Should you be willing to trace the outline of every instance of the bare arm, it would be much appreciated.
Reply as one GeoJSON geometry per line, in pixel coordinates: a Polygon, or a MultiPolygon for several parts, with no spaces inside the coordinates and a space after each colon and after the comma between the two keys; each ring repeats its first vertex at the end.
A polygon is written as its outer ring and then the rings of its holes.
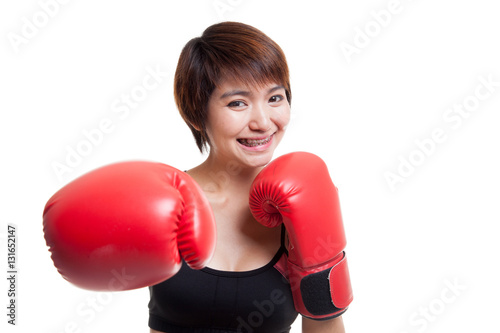
{"type": "Polygon", "coordinates": [[[321,321],[309,319],[302,316],[302,332],[305,333],[345,333],[344,324],[341,316],[328,320],[321,321]]]}

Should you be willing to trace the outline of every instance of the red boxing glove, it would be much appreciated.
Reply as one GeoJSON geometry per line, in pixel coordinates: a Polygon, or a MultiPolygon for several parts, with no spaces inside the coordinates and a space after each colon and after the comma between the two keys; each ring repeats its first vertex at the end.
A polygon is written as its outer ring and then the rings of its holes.
{"type": "Polygon", "coordinates": [[[215,220],[210,206],[200,188],[188,174],[164,164],[149,162],[123,162],[102,167],[86,174],[69,183],[52,196],[46,205],[43,216],[44,234],[54,264],[64,278],[78,287],[95,291],[106,290],[110,291],[129,290],[157,284],[176,274],[180,267],[182,257],[191,268],[198,269],[203,268],[211,257],[215,247],[215,220]]]}
{"type": "Polygon", "coordinates": [[[274,227],[284,223],[289,236],[288,276],[291,286],[296,310],[304,316],[314,319],[326,319],[336,317],[344,312],[353,299],[349,273],[344,250],[346,243],[337,190],[330,178],[326,164],[317,156],[309,153],[299,152],[288,154],[275,159],[258,174],[252,185],[250,195],[250,208],[257,221],[268,227],[274,227]]]}

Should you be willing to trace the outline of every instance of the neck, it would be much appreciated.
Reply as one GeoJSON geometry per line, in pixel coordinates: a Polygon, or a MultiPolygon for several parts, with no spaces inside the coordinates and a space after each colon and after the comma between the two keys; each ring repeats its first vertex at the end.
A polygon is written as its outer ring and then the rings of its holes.
{"type": "Polygon", "coordinates": [[[250,189],[251,184],[256,176],[261,171],[263,167],[253,167],[245,166],[234,160],[218,158],[210,154],[206,160],[202,163],[188,172],[197,180],[204,191],[210,193],[247,193],[250,189]]]}

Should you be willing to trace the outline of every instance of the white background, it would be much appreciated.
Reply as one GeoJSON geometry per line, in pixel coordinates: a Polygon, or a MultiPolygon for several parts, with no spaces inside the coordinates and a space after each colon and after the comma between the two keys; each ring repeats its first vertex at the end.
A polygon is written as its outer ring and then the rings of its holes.
{"type": "MultiPolygon", "coordinates": [[[[309,1],[220,0],[229,6],[218,12],[215,1],[68,1],[55,9],[53,0],[3,1],[0,6],[1,38],[0,47],[1,225],[2,281],[0,285],[1,327],[9,332],[71,332],[71,324],[80,332],[147,332],[147,289],[111,294],[100,294],[78,289],[62,279],[53,266],[42,233],[42,210],[47,199],[64,184],[89,170],[116,161],[138,159],[160,161],[185,170],[204,160],[176,110],[172,96],[172,77],[181,48],[190,39],[200,35],[207,26],[222,20],[240,21],[258,27],[282,46],[289,61],[293,95],[292,124],[276,155],[299,150],[314,152],[324,159],[340,192],[348,243],[347,251],[355,299],[344,318],[347,332],[497,332],[500,295],[498,261],[499,186],[500,56],[498,10],[490,0],[459,1],[401,0],[389,18],[380,14],[390,6],[392,1],[309,1]],[[6,237],[7,223],[16,223],[18,239],[18,326],[7,325],[6,237]],[[54,162],[65,163],[69,148],[75,149],[85,138],[83,131],[91,131],[105,118],[111,119],[115,127],[73,168],[59,178],[53,168],[54,162]],[[121,120],[112,110],[112,104],[141,84],[149,68],[159,68],[166,73],[163,82],[121,120]],[[444,119],[448,109],[468,101],[473,104],[477,88],[484,97],[461,122],[444,119]],[[446,138],[432,147],[428,141],[437,128],[446,138]],[[387,172],[404,174],[392,188],[385,177],[387,172]],[[481,86],[480,76],[498,83],[489,90],[481,86]],[[346,57],[340,45],[357,47],[357,52],[346,57]],[[43,14],[43,3],[52,3],[52,15],[43,14]],[[413,169],[401,166],[402,159],[415,161],[413,169]],[[428,142],[426,156],[415,142],[428,142]],[[26,21],[39,26],[30,36],[26,21]],[[98,311],[86,304],[94,297],[98,311]],[[363,37],[360,32],[367,29],[371,36],[363,37]],[[16,45],[14,35],[25,40],[16,45]]],[[[291,330],[300,332],[300,319],[291,330]]]]}

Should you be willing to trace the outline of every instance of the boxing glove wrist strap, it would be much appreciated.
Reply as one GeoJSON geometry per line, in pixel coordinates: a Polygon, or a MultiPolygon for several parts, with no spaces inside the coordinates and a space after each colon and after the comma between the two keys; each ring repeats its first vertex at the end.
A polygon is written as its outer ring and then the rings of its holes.
{"type": "Polygon", "coordinates": [[[343,313],[351,302],[353,297],[346,257],[343,252],[340,261],[330,262],[322,266],[311,271],[289,263],[290,280],[294,297],[295,306],[298,312],[307,317],[314,319],[327,319],[335,317],[343,313]]]}

